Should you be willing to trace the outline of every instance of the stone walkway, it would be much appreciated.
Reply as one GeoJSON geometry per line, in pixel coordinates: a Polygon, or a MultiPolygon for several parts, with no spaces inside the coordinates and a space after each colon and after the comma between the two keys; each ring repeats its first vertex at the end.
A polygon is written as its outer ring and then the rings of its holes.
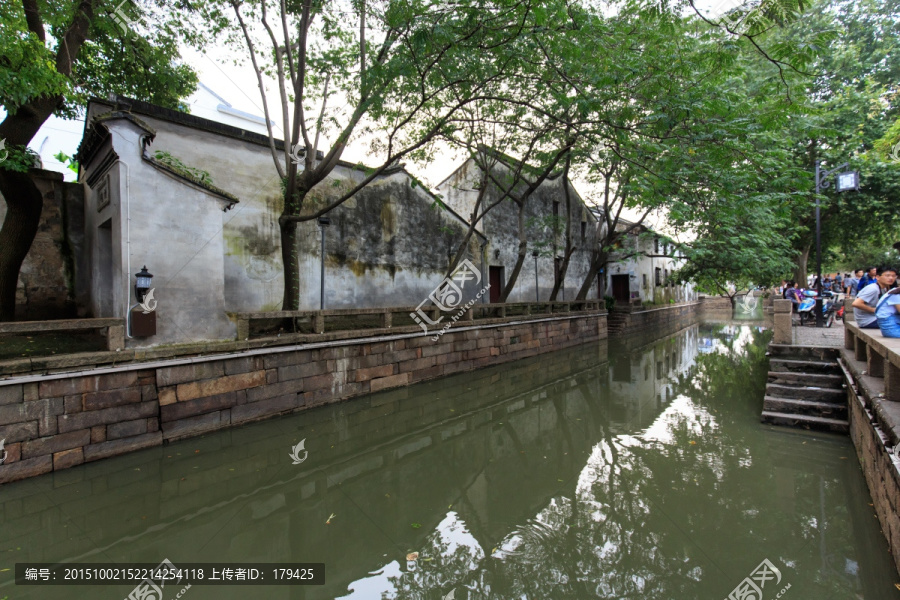
{"type": "Polygon", "coordinates": [[[838,321],[836,319],[831,328],[818,328],[806,325],[801,327],[795,322],[793,329],[793,344],[803,346],[811,346],[842,347],[844,342],[844,328],[843,321],[838,321]]]}

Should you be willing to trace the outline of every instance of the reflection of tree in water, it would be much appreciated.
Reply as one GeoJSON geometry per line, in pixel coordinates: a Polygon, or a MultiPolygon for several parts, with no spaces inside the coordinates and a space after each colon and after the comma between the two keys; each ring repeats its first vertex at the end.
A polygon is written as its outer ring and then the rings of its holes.
{"type": "Polygon", "coordinates": [[[579,476],[573,498],[557,494],[536,515],[496,542],[496,548],[481,548],[472,534],[447,536],[436,530],[421,550],[417,570],[392,579],[398,598],[442,598],[455,587],[455,599],[632,598],[669,598],[724,597],[765,557],[788,567],[794,581],[803,575],[808,589],[847,598],[859,590],[859,577],[841,573],[856,558],[850,517],[833,507],[847,504],[839,476],[780,467],[770,454],[763,429],[745,426],[757,418],[765,384],[767,331],[723,326],[703,334],[717,340],[716,352],[697,355],[690,369],[669,375],[675,398],[651,426],[638,435],[613,435],[601,409],[594,424],[602,432],[579,476]]]}

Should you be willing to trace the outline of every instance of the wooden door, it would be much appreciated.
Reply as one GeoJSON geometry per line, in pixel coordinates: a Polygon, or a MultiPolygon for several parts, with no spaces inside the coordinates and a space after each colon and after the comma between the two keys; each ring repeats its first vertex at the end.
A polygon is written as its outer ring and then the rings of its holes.
{"type": "Polygon", "coordinates": [[[498,303],[500,300],[503,282],[503,267],[493,266],[489,266],[490,294],[490,303],[498,303]]]}
{"type": "Polygon", "coordinates": [[[625,275],[611,275],[613,296],[618,304],[628,304],[630,301],[630,296],[629,275],[625,274],[625,275]]]}

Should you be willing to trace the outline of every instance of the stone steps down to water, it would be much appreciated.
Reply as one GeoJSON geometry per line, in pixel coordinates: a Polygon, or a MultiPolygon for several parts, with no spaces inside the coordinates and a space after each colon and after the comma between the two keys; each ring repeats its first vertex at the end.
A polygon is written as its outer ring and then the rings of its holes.
{"type": "Polygon", "coordinates": [[[847,397],[837,360],[837,349],[798,346],[769,345],[770,367],[761,420],[764,423],[824,431],[845,433],[849,431],[847,397]]]}

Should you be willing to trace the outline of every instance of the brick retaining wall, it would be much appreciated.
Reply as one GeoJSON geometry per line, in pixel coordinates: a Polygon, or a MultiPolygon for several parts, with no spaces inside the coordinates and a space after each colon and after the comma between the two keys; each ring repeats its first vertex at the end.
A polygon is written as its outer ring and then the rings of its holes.
{"type": "Polygon", "coordinates": [[[590,315],[539,319],[499,325],[456,327],[432,343],[431,334],[394,336],[389,339],[362,339],[251,351],[227,357],[211,357],[100,369],[81,375],[27,377],[0,381],[0,440],[5,439],[7,456],[0,468],[0,483],[26,478],[224,428],[395,387],[565,348],[606,338],[606,315],[590,315]]]}
{"type": "Polygon", "coordinates": [[[887,540],[895,565],[900,572],[900,494],[900,473],[886,447],[890,442],[885,434],[876,424],[877,418],[867,407],[865,399],[860,396],[856,387],[848,384],[850,434],[873,504],[882,532],[887,540]]]}
{"type": "Polygon", "coordinates": [[[699,301],[682,304],[677,304],[655,308],[639,309],[624,313],[624,319],[615,335],[633,335],[634,333],[650,331],[681,322],[694,317],[702,305],[699,301]]]}

